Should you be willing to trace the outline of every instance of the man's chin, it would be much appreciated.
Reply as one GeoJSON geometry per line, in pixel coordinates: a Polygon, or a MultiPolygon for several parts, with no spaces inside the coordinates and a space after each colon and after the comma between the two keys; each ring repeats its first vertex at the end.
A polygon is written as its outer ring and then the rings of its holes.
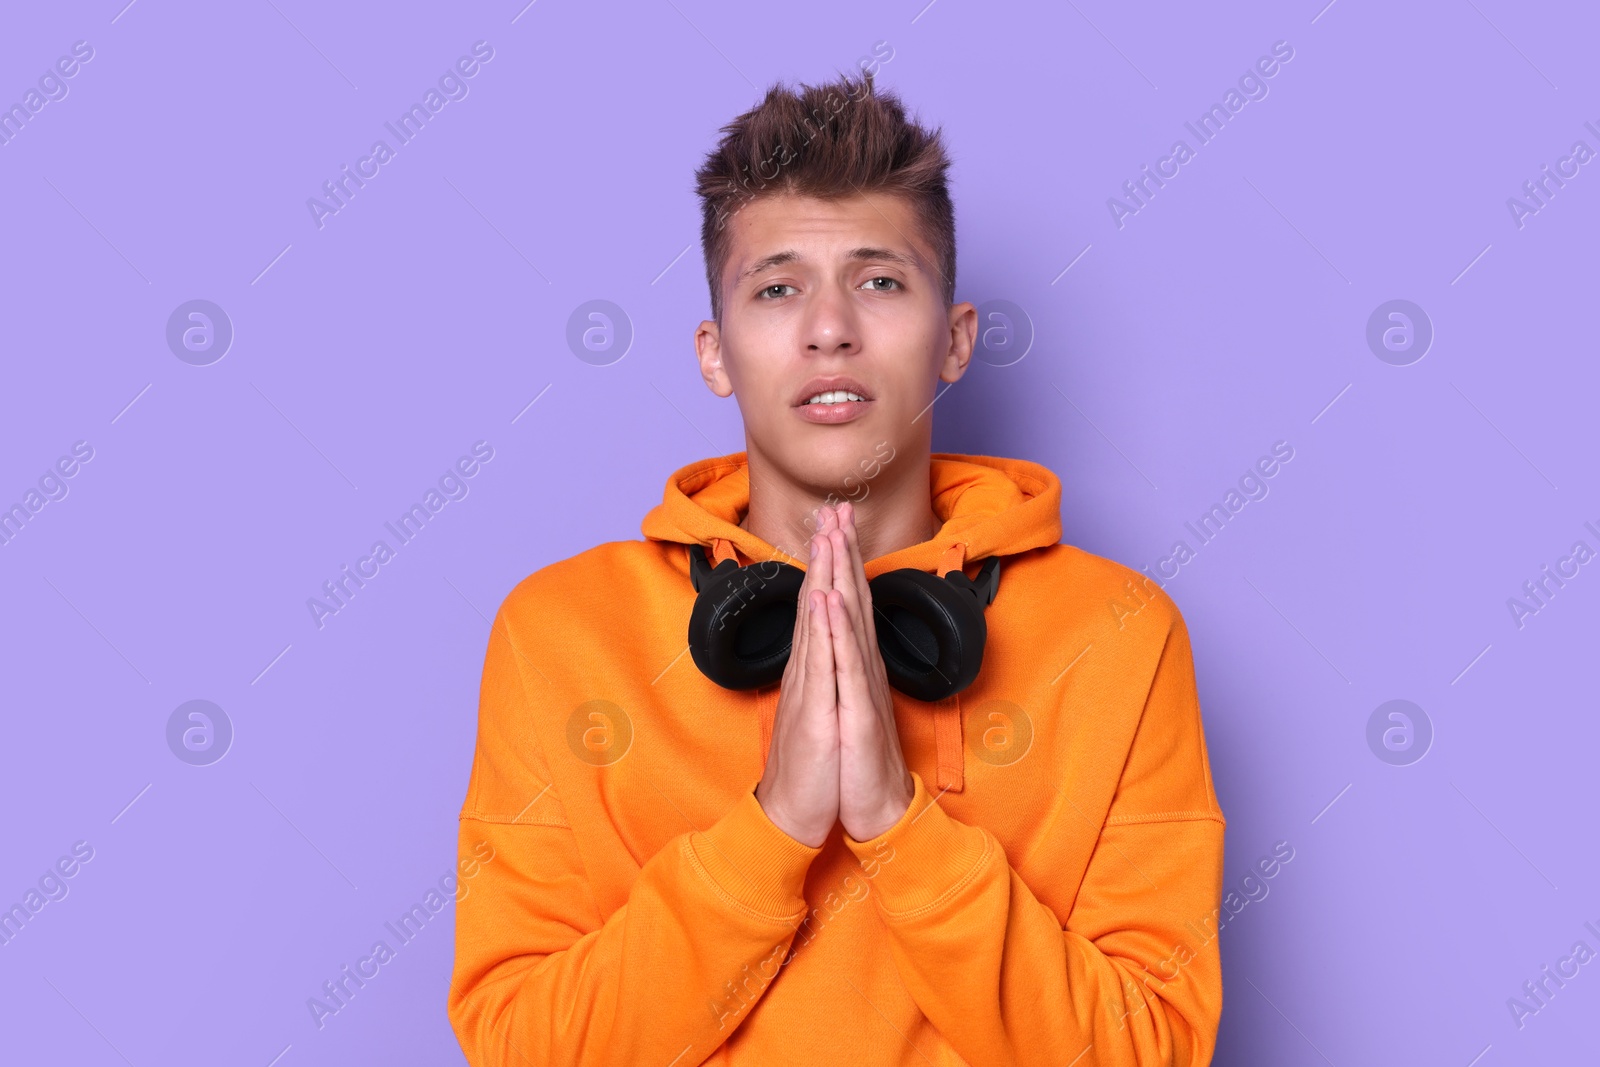
{"type": "Polygon", "coordinates": [[[804,426],[801,432],[788,435],[776,451],[766,453],[768,460],[788,480],[833,505],[864,498],[870,484],[904,450],[879,429],[859,422],[833,426],[804,426]]]}

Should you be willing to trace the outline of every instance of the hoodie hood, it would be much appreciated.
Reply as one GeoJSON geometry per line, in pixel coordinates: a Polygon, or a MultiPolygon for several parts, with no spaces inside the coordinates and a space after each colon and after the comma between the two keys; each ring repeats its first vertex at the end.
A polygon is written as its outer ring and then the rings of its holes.
{"type": "MultiPolygon", "coordinates": [[[[1057,544],[1061,538],[1059,478],[1042,465],[1021,459],[933,452],[930,467],[931,504],[943,524],[934,538],[864,562],[867,579],[897,568],[912,568],[938,573],[992,556],[1008,555],[1057,544]]],[[[642,522],[642,533],[649,540],[708,546],[716,559],[733,558],[732,549],[744,557],[740,563],[778,558],[804,569],[804,561],[791,558],[738,524],[749,507],[748,453],[740,452],[704,460],[680,468],[668,479],[661,504],[651,509],[642,522]]]]}

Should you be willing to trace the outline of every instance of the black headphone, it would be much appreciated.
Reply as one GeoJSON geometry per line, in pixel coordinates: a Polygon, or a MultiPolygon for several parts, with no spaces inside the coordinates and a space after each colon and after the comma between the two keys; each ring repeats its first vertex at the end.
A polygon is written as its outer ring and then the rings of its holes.
{"type": "MultiPolygon", "coordinates": [[[[912,567],[889,571],[870,580],[878,645],[891,686],[914,699],[931,702],[949,697],[967,688],[979,674],[987,633],[984,609],[998,594],[1000,557],[985,559],[975,581],[956,568],[941,578],[912,567]]],[[[735,560],[725,560],[712,567],[702,544],[689,545],[691,580],[698,595],[689,621],[688,644],[695,663],[704,675],[724,688],[741,690],[779,683],[790,653],[804,570],[773,560],[741,568],[735,560]]]]}

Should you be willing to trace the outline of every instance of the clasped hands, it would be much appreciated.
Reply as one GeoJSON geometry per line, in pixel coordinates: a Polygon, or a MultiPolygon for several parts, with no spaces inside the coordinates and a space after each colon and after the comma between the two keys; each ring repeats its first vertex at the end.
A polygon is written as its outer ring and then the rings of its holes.
{"type": "Polygon", "coordinates": [[[837,819],[852,839],[865,842],[889,829],[906,813],[915,787],[901,750],[886,670],[878,647],[870,591],[860,553],[853,505],[818,508],[819,526],[810,543],[810,559],[799,595],[791,652],[783,675],[766,765],[756,795],[769,819],[785,833],[810,847],[820,847],[837,819]]]}

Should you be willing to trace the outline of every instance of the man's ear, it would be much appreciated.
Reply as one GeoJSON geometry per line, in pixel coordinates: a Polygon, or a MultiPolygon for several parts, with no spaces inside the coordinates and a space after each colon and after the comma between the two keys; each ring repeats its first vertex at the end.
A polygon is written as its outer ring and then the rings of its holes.
{"type": "Polygon", "coordinates": [[[951,305],[949,317],[949,348],[940,362],[939,379],[948,382],[956,382],[964,375],[973,353],[977,329],[978,318],[975,306],[970,301],[951,305]]]}
{"type": "Polygon", "coordinates": [[[724,366],[719,324],[713,320],[703,320],[697,329],[694,339],[702,378],[713,393],[720,397],[726,398],[734,393],[731,381],[724,366]]]}

